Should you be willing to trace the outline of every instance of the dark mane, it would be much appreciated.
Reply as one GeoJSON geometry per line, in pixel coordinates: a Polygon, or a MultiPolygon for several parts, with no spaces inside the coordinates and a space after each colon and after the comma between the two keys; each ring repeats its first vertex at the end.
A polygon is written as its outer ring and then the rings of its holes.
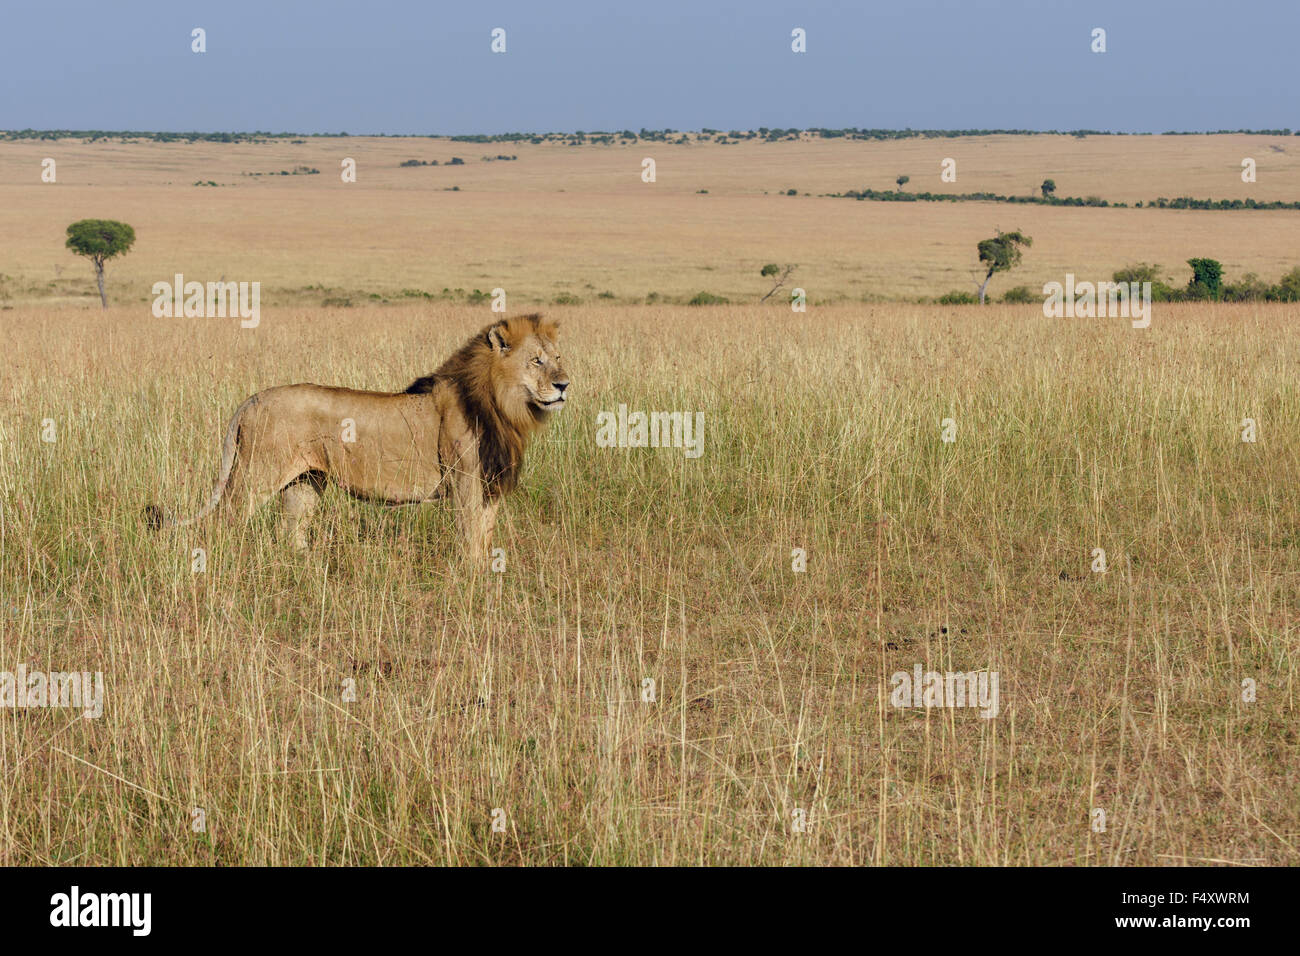
{"type": "Polygon", "coordinates": [[[432,392],[439,379],[437,373],[417,378],[404,392],[406,394],[415,394],[428,393],[432,392]]]}
{"type": "Polygon", "coordinates": [[[479,461],[488,496],[494,498],[510,492],[516,485],[528,439],[541,422],[536,413],[530,409],[527,421],[514,421],[507,417],[498,406],[492,375],[494,359],[489,333],[494,329],[517,332],[529,323],[535,331],[541,320],[541,314],[531,314],[517,318],[504,319],[485,327],[473,336],[432,374],[418,378],[405,389],[406,394],[430,393],[444,381],[454,389],[470,426],[478,439],[479,461]]]}

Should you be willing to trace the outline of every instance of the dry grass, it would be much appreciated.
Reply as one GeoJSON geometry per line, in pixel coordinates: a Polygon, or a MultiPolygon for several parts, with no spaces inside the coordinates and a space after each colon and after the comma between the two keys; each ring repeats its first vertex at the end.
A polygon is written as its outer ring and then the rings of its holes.
{"type": "Polygon", "coordinates": [[[868,186],[889,190],[900,173],[911,175],[910,190],[1031,194],[1045,177],[1055,178],[1059,194],[1133,202],[1163,197],[1300,199],[1300,141],[1291,136],[1094,137],[1042,136],[863,142],[593,146],[452,143],[447,140],[356,138],[256,144],[0,143],[1,299],[19,303],[88,301],[94,290],[90,268],[62,248],[67,224],[90,216],[131,222],[140,237],[131,255],[110,265],[110,290],[116,303],[146,303],[153,283],[180,272],[193,279],[260,281],[267,303],[300,304],[399,296],[403,290],[506,289],[513,309],[548,303],[565,293],[591,304],[604,291],[623,303],[642,302],[651,292],[681,302],[702,290],[749,302],[767,290],[757,271],[768,261],[800,263],[795,279],[814,303],[932,298],[952,289],[973,290],[977,243],[998,228],[1023,228],[1036,242],[1019,271],[995,281],[990,291],[1062,280],[1067,270],[1096,281],[1132,261],[1161,263],[1182,285],[1191,256],[1219,258],[1232,280],[1251,270],[1272,282],[1296,264],[1300,218],[1295,212],[1215,212],[1033,207],[998,204],[876,203],[818,197],[868,186]],[[320,175],[254,178],[241,174],[292,169],[299,164],[321,169],[320,175]],[[401,169],[404,159],[448,161],[462,156],[466,165],[401,169]],[[1259,182],[1242,184],[1240,160],[1248,155],[1259,162],[1259,182]],[[338,174],[343,156],[358,160],[358,182],[344,185],[338,174]],[[940,183],[940,161],[947,156],[958,160],[958,182],[940,183]],[[42,157],[58,161],[58,183],[40,183],[42,157]],[[643,156],[657,159],[657,183],[640,181],[643,156]],[[499,153],[518,155],[516,162],[482,162],[499,153]]]}
{"type": "MultiPolygon", "coordinates": [[[[476,863],[1295,864],[1300,856],[1296,720],[1300,334],[1295,307],[1157,307],[1152,328],[1136,332],[1123,320],[1046,321],[1038,310],[844,306],[793,316],[781,308],[560,308],[574,399],[534,449],[499,531],[507,573],[474,575],[459,566],[447,509],[388,511],[329,494],[311,557],[296,558],[273,540],[269,520],[152,536],[140,524],[141,505],[194,508],[211,487],[219,432],[238,400],[262,386],[300,380],[390,389],[427,370],[490,313],[459,308],[267,309],[256,332],[223,320],[153,320],[135,304],[107,312],[20,306],[3,313],[0,440],[0,664],[103,670],[108,698],[100,721],[58,710],[0,711],[0,863],[476,863]],[[888,676],[920,662],[940,670],[997,669],[1002,715],[888,707],[888,676]],[[705,413],[705,454],[596,448],[595,413],[618,405],[705,413]],[[208,549],[208,572],[190,574],[190,548],[208,549]],[[1109,573],[1089,572],[1092,548],[1107,549],[1109,573]],[[1259,421],[1258,443],[1239,441],[1242,418],[1259,421]],[[208,811],[208,833],[189,831],[194,806],[208,811]],[[807,573],[791,573],[793,547],[809,550],[807,573]],[[812,815],[808,833],[790,832],[794,809],[812,815]],[[939,442],[940,418],[958,424],[956,443],[939,442]],[[1258,681],[1258,702],[1240,702],[1244,677],[1258,681]],[[1107,831],[1090,830],[1090,809],[1107,809],[1107,831]],[[657,702],[641,703],[642,678],[657,680],[657,702]],[[57,422],[57,443],[38,440],[43,418],[57,422]],[[506,833],[490,832],[492,808],[506,811],[506,833]],[[355,679],[358,701],[343,702],[344,680],[355,679]]],[[[312,255],[301,241],[283,250],[287,275],[312,255]]],[[[882,208],[848,203],[828,207],[862,215],[882,208]]]]}

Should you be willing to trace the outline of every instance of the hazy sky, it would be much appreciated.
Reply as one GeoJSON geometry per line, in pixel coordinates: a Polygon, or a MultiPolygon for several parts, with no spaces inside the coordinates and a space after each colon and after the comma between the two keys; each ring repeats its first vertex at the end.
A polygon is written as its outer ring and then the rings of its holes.
{"type": "Polygon", "coordinates": [[[1300,38],[1300,0],[1210,3],[1203,0],[866,0],[862,2],[659,0],[460,2],[292,0],[65,0],[56,4],[5,1],[0,21],[0,128],[417,133],[790,127],[1109,129],[1143,131],[1300,127],[1295,46],[1300,38]],[[791,53],[791,29],[807,30],[807,53],[791,53]],[[206,29],[207,53],[190,52],[192,28],[206,29]],[[506,29],[507,53],[490,52],[492,28],[506,29]],[[1107,53],[1089,51],[1094,27],[1106,29],[1107,53]]]}

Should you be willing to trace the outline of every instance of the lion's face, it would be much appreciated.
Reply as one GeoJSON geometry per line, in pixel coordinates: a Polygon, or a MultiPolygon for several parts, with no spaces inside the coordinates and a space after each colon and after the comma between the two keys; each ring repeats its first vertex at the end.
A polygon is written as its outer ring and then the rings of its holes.
{"type": "Polygon", "coordinates": [[[499,400],[506,406],[513,406],[518,402],[540,412],[554,412],[564,407],[570,380],[563,367],[557,343],[558,334],[554,324],[519,327],[510,322],[490,331],[489,340],[496,355],[496,379],[499,400]]]}

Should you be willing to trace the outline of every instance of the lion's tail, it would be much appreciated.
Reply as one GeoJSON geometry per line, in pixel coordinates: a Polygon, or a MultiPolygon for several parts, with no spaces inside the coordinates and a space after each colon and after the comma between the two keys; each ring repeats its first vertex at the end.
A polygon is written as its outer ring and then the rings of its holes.
{"type": "Polygon", "coordinates": [[[257,396],[253,395],[238,407],[228,426],[223,446],[220,474],[217,483],[207,504],[199,513],[188,519],[179,519],[166,515],[157,505],[149,504],[144,511],[145,522],[152,529],[185,526],[193,524],[205,518],[217,508],[227,487],[235,462],[239,427],[243,414],[249,407],[257,402],[257,396]]]}

